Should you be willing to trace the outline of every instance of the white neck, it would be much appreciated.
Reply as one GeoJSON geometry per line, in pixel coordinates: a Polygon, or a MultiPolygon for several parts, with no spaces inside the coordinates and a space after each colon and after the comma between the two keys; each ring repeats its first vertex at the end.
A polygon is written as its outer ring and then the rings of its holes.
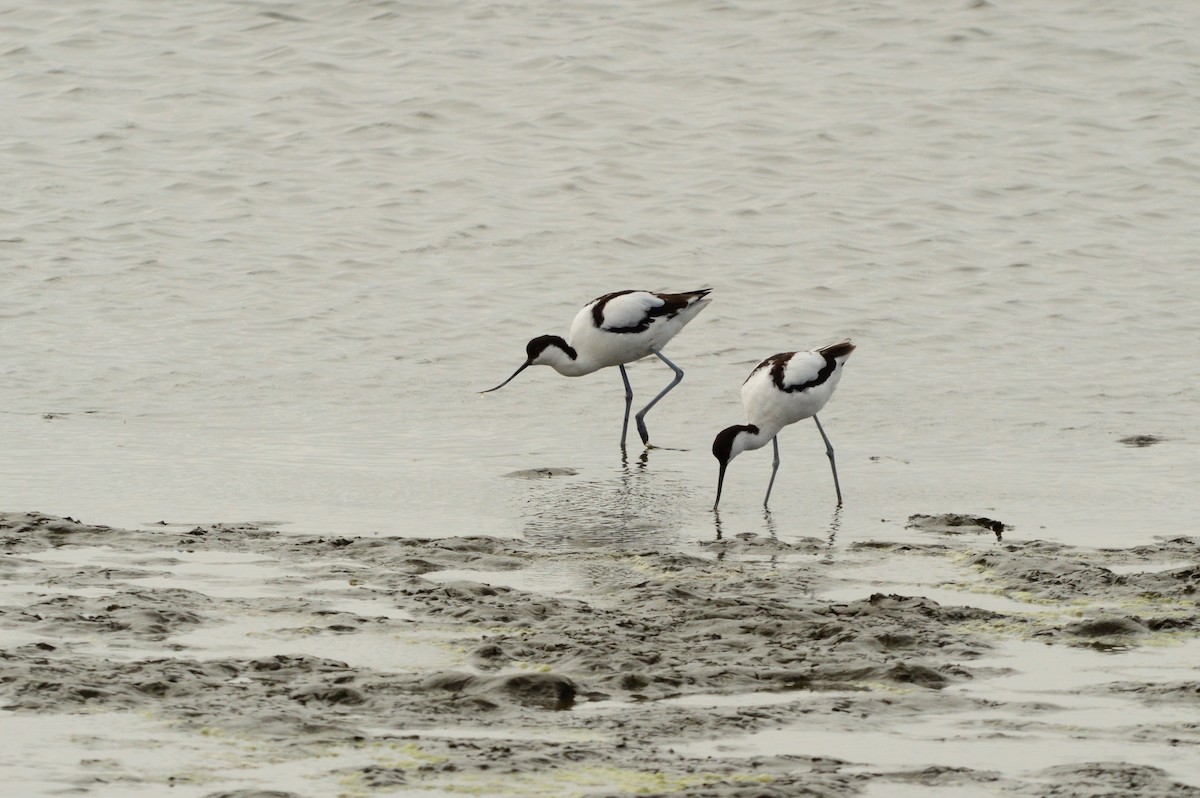
{"type": "Polygon", "coordinates": [[[761,448],[770,442],[778,433],[780,429],[779,427],[772,428],[760,427],[758,433],[742,432],[738,437],[737,441],[741,446],[741,451],[753,450],[761,448]]]}
{"type": "Polygon", "coordinates": [[[555,369],[559,374],[570,377],[582,376],[598,370],[601,366],[581,356],[573,358],[566,352],[556,346],[548,346],[539,356],[535,362],[536,365],[546,365],[555,369]]]}

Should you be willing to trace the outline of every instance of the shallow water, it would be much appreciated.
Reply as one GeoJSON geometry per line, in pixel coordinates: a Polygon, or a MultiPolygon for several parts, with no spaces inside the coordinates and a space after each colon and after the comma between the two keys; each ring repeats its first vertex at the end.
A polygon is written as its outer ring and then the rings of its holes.
{"type": "MultiPolygon", "coordinates": [[[[823,419],[837,449],[847,505],[836,520],[826,462],[812,424],[785,431],[773,514],[778,534],[897,535],[910,512],[983,512],[1018,526],[1015,534],[1111,544],[1192,531],[1198,414],[1197,232],[1191,222],[1200,170],[1192,144],[1200,112],[1186,31],[1200,22],[1196,4],[893,3],[755,4],[538,4],[357,2],[329,8],[302,2],[166,9],[138,0],[78,3],[2,8],[0,84],[15,102],[2,150],[11,192],[0,211],[0,331],[7,345],[0,369],[0,478],[7,504],[109,523],[275,521],[296,532],[525,535],[580,546],[713,536],[711,436],[741,418],[736,389],[752,365],[770,353],[852,337],[860,344],[823,419]],[[687,289],[713,285],[715,301],[669,348],[688,377],[648,418],[656,443],[688,449],[619,457],[620,385],[613,372],[571,381],[538,369],[486,398],[474,394],[509,374],[533,333],[565,331],[578,305],[615,287],[687,289]],[[501,477],[512,469],[574,467],[580,475],[539,483],[501,477]],[[1143,449],[1117,443],[1139,433],[1167,439],[1143,449]]],[[[764,531],[759,504],[770,456],[758,451],[732,466],[722,517],[725,531],[764,531]]],[[[670,375],[649,361],[632,369],[637,395],[648,398],[670,375]]]]}

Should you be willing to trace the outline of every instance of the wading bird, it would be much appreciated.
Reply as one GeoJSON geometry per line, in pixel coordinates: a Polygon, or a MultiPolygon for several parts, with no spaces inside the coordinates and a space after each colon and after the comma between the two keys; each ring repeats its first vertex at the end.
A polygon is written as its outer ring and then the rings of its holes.
{"type": "Polygon", "coordinates": [[[726,469],[730,461],[743,451],[761,448],[769,442],[774,444],[773,469],[763,506],[767,506],[780,461],[777,435],[785,426],[810,417],[814,420],[825,444],[833,475],[838,507],[842,504],[833,448],[816,415],[828,401],[840,379],[844,363],[856,347],[851,341],[846,340],[814,351],[778,353],[765,360],[755,368],[742,386],[741,395],[749,424],[727,427],[716,436],[712,449],[720,467],[714,511],[718,508],[726,469]]]}
{"type": "Polygon", "coordinates": [[[625,388],[625,412],[620,445],[625,445],[633,394],[624,365],[652,354],[658,357],[675,372],[675,379],[635,415],[636,425],[643,444],[650,446],[644,418],[648,411],[683,379],[684,371],[661,353],[662,348],[712,300],[706,298],[711,288],[681,293],[659,293],[631,290],[619,291],[602,296],[586,304],[577,314],[571,327],[569,342],[558,336],[544,335],[530,340],[526,347],[527,359],[509,378],[499,385],[482,393],[498,390],[531,365],[548,365],[564,376],[577,377],[611,366],[618,366],[625,388]]]}

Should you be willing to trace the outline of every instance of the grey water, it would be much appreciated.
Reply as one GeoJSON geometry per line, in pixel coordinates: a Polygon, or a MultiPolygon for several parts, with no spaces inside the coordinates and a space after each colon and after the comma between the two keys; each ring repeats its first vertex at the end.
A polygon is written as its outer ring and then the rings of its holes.
{"type": "MultiPolygon", "coordinates": [[[[977,512],[1013,525],[1010,535],[1088,545],[1135,545],[1159,535],[1195,534],[1200,385],[1200,149],[1200,6],[1193,2],[744,2],[246,2],[194,4],[77,0],[56,4],[0,3],[0,473],[1,505],[116,525],[269,521],[292,533],[524,536],[550,546],[633,545],[742,533],[903,538],[910,513],[977,512]],[[617,448],[623,407],[619,375],[610,369],[575,381],[533,368],[500,392],[479,396],[522,362],[524,342],[537,333],[564,333],[584,301],[620,288],[685,290],[712,286],[713,302],[666,350],[688,376],[647,418],[656,450],[617,448]],[[822,420],[835,446],[846,505],[838,512],[820,437],[808,421],[784,430],[771,514],[760,507],[770,469],[770,449],[745,454],[731,465],[719,520],[710,511],[717,469],[708,447],[719,428],[743,421],[737,389],[755,363],[775,352],[816,347],[849,336],[859,345],[822,420]],[[537,467],[578,472],[541,480],[505,476],[537,467]],[[1147,447],[1120,443],[1132,435],[1162,439],[1147,447]]],[[[656,360],[631,368],[637,398],[649,399],[672,375],[656,360]]]]}

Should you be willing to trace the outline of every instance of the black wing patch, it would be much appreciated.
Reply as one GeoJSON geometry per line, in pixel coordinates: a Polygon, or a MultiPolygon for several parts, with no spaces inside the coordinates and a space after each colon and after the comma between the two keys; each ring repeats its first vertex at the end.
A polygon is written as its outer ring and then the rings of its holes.
{"type": "MultiPolygon", "coordinates": [[[[595,326],[599,329],[603,329],[604,325],[604,320],[603,311],[606,304],[611,300],[617,297],[633,293],[633,290],[622,290],[605,295],[597,299],[592,308],[593,319],[595,326]]],[[[648,320],[645,327],[637,328],[632,328],[614,329],[613,332],[639,332],[648,327],[648,320]]]]}
{"type": "Polygon", "coordinates": [[[645,315],[638,324],[625,327],[605,327],[604,308],[609,301],[617,297],[638,292],[633,290],[624,290],[611,293],[598,298],[592,308],[593,321],[596,327],[614,333],[640,333],[650,328],[656,318],[664,316],[670,318],[691,304],[693,300],[701,298],[708,294],[712,289],[704,289],[699,291],[675,294],[653,294],[663,301],[662,305],[648,308],[645,315]]]}
{"type": "Polygon", "coordinates": [[[806,382],[789,386],[784,384],[785,368],[796,352],[780,353],[772,356],[761,363],[752,371],[751,376],[764,368],[769,368],[772,381],[776,388],[787,393],[800,392],[821,385],[827,381],[837,368],[836,358],[847,356],[855,349],[855,345],[848,340],[816,350],[816,353],[822,355],[825,362],[814,378],[806,382]]]}

